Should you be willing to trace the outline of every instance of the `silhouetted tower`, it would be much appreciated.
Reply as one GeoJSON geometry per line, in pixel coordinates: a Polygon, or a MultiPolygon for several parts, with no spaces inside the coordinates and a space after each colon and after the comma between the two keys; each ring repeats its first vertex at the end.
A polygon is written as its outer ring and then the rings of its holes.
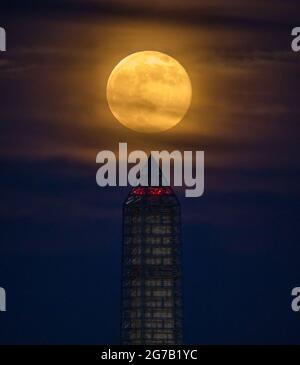
{"type": "MultiPolygon", "coordinates": [[[[123,344],[143,344],[150,345],[181,344],[183,335],[183,317],[181,259],[181,219],[180,204],[171,188],[162,186],[156,187],[147,187],[137,186],[131,190],[123,206],[123,241],[122,264],[122,297],[121,320],[121,339],[123,344]]],[[[149,158],[148,169],[152,163],[149,158]]]]}

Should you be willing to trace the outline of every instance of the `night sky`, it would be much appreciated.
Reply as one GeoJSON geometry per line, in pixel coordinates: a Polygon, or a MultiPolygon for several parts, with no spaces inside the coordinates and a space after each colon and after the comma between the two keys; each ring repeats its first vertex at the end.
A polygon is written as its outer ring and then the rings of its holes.
{"type": "Polygon", "coordinates": [[[128,193],[128,188],[101,188],[96,185],[96,155],[101,149],[117,151],[119,142],[127,142],[129,150],[205,150],[205,194],[199,198],[185,198],[183,191],[178,191],[182,207],[184,267],[185,344],[295,344],[300,342],[300,314],[291,310],[291,289],[300,285],[299,207],[300,163],[299,157],[300,77],[300,54],[291,51],[291,29],[299,24],[299,4],[295,1],[230,1],[214,0],[106,1],[94,0],[34,1],[1,1],[0,24],[7,31],[7,52],[0,52],[0,151],[1,171],[0,285],[7,291],[7,312],[0,312],[0,344],[119,344],[122,204],[128,193]],[[142,50],[155,50],[169,54],[180,62],[190,75],[193,88],[192,105],[184,120],[171,130],[158,134],[141,134],[125,128],[110,113],[106,100],[106,82],[114,66],[127,55],[142,50]]]}

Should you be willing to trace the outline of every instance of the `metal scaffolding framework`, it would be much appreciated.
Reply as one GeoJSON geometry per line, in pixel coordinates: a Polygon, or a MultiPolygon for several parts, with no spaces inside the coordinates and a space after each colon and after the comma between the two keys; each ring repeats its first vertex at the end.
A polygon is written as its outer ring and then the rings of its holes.
{"type": "Polygon", "coordinates": [[[123,207],[122,285],[121,330],[121,340],[123,344],[140,345],[173,345],[182,343],[183,331],[182,277],[181,266],[181,218],[180,205],[171,187],[143,187],[139,186],[132,189],[123,207]]]}

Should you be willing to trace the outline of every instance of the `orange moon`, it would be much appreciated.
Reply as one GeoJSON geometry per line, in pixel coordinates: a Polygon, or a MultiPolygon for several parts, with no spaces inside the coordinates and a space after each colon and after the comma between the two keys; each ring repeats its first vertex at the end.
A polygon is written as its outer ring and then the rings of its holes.
{"type": "Polygon", "coordinates": [[[126,127],[139,132],[146,133],[152,133],[165,131],[173,127],[182,120],[190,106],[192,97],[192,88],[190,79],[185,69],[178,61],[166,54],[154,51],[143,51],[129,55],[118,63],[110,74],[107,84],[107,98],[108,104],[112,113],[118,121],[126,127]]]}

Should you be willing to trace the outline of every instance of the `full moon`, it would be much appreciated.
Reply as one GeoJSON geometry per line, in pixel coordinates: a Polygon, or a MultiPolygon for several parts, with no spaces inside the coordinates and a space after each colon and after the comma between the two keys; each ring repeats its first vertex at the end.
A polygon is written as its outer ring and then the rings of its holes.
{"type": "Polygon", "coordinates": [[[120,123],[129,128],[139,132],[148,133],[162,132],[173,127],[181,121],[186,113],[191,103],[192,93],[191,81],[185,69],[178,61],[166,54],[154,51],[143,51],[129,55],[118,63],[110,74],[107,85],[107,99],[111,112],[120,123]]]}

